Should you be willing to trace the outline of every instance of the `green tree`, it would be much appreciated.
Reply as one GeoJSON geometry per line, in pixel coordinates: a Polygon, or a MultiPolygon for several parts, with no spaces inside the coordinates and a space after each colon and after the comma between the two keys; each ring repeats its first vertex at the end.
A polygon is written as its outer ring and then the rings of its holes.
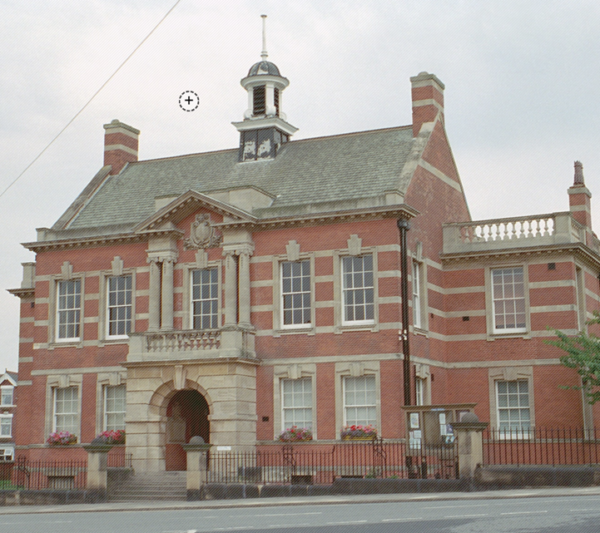
{"type": "MultiPolygon", "coordinates": [[[[554,330],[559,340],[546,341],[548,344],[556,346],[568,354],[559,358],[563,365],[569,368],[575,369],[581,378],[582,386],[566,386],[563,388],[583,390],[589,403],[593,404],[600,400],[600,338],[594,334],[581,331],[576,335],[571,337],[558,330],[554,330]]],[[[586,323],[589,325],[600,324],[600,312],[596,310],[592,319],[586,323]]]]}

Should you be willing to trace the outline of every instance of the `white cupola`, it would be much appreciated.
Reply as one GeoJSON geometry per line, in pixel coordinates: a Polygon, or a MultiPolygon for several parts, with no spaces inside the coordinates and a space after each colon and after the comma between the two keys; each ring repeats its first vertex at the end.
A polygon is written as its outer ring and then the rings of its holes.
{"type": "Polygon", "coordinates": [[[289,138],[298,129],[286,121],[286,115],[281,111],[282,103],[282,93],[289,84],[289,80],[281,75],[277,65],[267,60],[268,54],[266,48],[266,15],[262,15],[263,25],[263,48],[261,54],[261,60],[253,65],[250,69],[247,76],[241,80],[241,84],[248,93],[248,108],[245,112],[243,121],[233,123],[240,133],[240,161],[245,161],[274,158],[278,150],[289,138]]]}

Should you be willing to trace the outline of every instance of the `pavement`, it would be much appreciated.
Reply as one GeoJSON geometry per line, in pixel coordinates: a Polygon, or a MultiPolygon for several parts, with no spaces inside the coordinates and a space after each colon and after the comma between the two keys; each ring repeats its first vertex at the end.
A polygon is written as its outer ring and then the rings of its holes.
{"type": "Polygon", "coordinates": [[[48,513],[118,512],[131,511],[190,510],[233,508],[252,508],[286,506],[376,503],[385,503],[419,501],[475,500],[581,496],[600,495],[600,486],[573,488],[568,487],[471,492],[452,492],[419,494],[411,493],[394,494],[291,497],[265,498],[230,500],[208,500],[193,502],[160,501],[116,502],[89,504],[42,505],[4,506],[0,507],[0,515],[48,513]]]}

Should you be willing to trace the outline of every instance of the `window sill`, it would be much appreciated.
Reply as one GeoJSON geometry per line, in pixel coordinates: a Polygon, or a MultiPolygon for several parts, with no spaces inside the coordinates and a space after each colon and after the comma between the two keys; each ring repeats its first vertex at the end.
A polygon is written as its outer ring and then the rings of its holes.
{"type": "Polygon", "coordinates": [[[335,327],[335,333],[340,334],[344,332],[351,331],[356,331],[379,332],[379,325],[374,322],[370,323],[350,324],[345,324],[339,325],[335,327]]]}
{"type": "Polygon", "coordinates": [[[106,337],[108,338],[98,340],[98,344],[99,346],[110,345],[115,345],[128,344],[129,342],[129,336],[125,336],[123,337],[106,337]]]}
{"type": "Polygon", "coordinates": [[[273,337],[279,337],[287,335],[295,335],[299,334],[310,335],[315,335],[315,330],[314,326],[310,325],[310,326],[299,327],[295,328],[291,328],[275,329],[273,333],[273,337]]]}
{"type": "Polygon", "coordinates": [[[531,333],[528,331],[524,331],[520,332],[509,332],[503,333],[497,332],[489,333],[487,340],[492,341],[503,339],[511,339],[515,338],[524,339],[531,339],[531,333]]]}
{"type": "Polygon", "coordinates": [[[429,335],[429,331],[418,327],[413,327],[412,333],[415,335],[423,336],[428,337],[429,335]]]}
{"type": "Polygon", "coordinates": [[[52,350],[56,348],[80,348],[83,346],[83,342],[80,338],[76,340],[55,340],[48,345],[48,350],[52,350]]]}

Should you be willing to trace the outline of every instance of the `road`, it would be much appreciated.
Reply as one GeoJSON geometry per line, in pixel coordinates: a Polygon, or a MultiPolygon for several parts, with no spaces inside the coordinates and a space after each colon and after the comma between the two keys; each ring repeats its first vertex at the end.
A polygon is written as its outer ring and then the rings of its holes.
{"type": "Polygon", "coordinates": [[[529,498],[441,501],[425,501],[374,503],[287,505],[272,507],[204,509],[152,510],[73,512],[0,515],[0,531],[4,533],[38,533],[42,531],[68,531],[76,533],[170,533],[247,532],[268,531],[272,533],[342,533],[393,533],[479,533],[538,533],[597,533],[600,529],[600,496],[574,496],[529,498]]]}

